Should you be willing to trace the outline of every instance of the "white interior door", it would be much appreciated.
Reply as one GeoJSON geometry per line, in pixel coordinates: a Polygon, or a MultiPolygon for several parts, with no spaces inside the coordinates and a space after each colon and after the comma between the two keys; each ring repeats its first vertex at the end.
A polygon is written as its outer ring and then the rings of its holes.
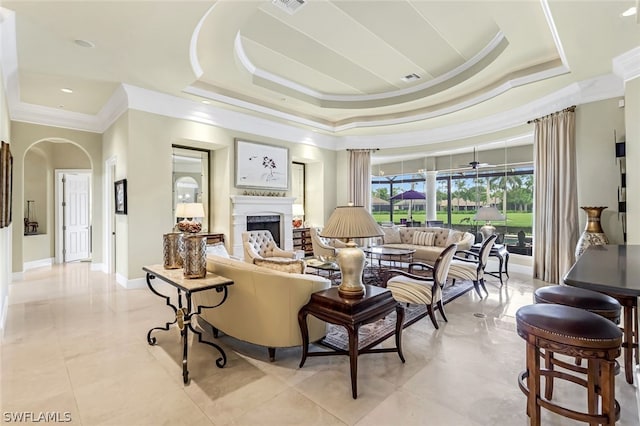
{"type": "Polygon", "coordinates": [[[90,175],[86,174],[64,174],[64,261],[67,262],[86,259],[90,258],[90,234],[89,203],[90,175]]]}

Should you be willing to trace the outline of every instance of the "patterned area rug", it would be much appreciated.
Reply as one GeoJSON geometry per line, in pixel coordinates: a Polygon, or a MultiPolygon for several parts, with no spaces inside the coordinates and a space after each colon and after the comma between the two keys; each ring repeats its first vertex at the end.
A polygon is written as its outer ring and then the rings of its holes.
{"type": "MultiPolygon", "coordinates": [[[[384,336],[390,334],[395,330],[396,318],[396,313],[394,312],[388,316],[373,323],[367,324],[359,328],[359,349],[365,348],[384,336]]],[[[319,343],[335,349],[348,350],[348,335],[344,327],[332,324],[328,324],[328,331],[326,337],[319,343]]],[[[473,283],[469,281],[459,281],[454,285],[448,285],[443,291],[443,303],[445,305],[460,296],[473,289],[473,283]]],[[[423,305],[411,305],[405,308],[405,316],[403,328],[405,328],[427,315],[426,307],[423,305]]]]}

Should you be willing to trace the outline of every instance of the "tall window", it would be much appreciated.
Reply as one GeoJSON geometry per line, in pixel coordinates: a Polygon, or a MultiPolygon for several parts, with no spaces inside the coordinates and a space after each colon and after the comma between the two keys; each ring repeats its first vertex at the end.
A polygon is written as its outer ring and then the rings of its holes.
{"type": "MultiPolygon", "coordinates": [[[[474,168],[467,165],[468,159],[463,160],[453,157],[446,162],[448,166],[437,172],[435,191],[436,209],[436,220],[441,221],[445,226],[477,234],[480,227],[485,224],[473,220],[477,210],[483,206],[493,206],[502,212],[506,220],[492,223],[499,235],[499,241],[507,245],[512,253],[531,255],[531,245],[533,237],[533,165],[528,151],[530,146],[521,146],[512,152],[514,160],[526,159],[528,161],[509,163],[509,149],[503,149],[501,157],[494,154],[493,159],[485,153],[485,159],[491,159],[491,163],[485,162],[474,168]],[[502,160],[505,164],[498,164],[498,160],[502,160]]],[[[391,164],[373,166],[372,185],[373,215],[379,223],[402,224],[412,220],[416,225],[424,226],[426,219],[426,205],[430,197],[427,193],[425,172],[406,172],[414,166],[410,161],[399,166],[391,164]],[[425,199],[399,200],[393,202],[393,197],[411,189],[423,194],[425,199]],[[381,172],[386,169],[397,173],[381,172]]],[[[439,164],[437,160],[430,164],[439,164]]],[[[473,161],[477,161],[474,154],[473,161]]]]}

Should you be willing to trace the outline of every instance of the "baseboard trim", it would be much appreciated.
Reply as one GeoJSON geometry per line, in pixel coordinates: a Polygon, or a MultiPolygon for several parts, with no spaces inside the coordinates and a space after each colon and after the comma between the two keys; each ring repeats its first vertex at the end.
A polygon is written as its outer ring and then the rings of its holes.
{"type": "Polygon", "coordinates": [[[16,272],[12,273],[12,282],[18,281],[22,281],[24,278],[24,272],[22,271],[18,272],[16,272]]]}
{"type": "Polygon", "coordinates": [[[121,274],[116,274],[116,282],[121,286],[126,289],[137,289],[146,287],[146,282],[144,278],[140,278],[134,279],[129,280],[128,278],[121,274]]]}
{"type": "Polygon", "coordinates": [[[51,267],[53,264],[53,258],[45,258],[47,259],[42,259],[23,263],[23,271],[25,271],[37,268],[44,267],[51,267]]]}
{"type": "Polygon", "coordinates": [[[2,330],[2,333],[0,333],[1,336],[4,332],[6,324],[7,313],[8,309],[8,294],[6,294],[2,303],[2,308],[0,312],[0,330],[2,330]]]}

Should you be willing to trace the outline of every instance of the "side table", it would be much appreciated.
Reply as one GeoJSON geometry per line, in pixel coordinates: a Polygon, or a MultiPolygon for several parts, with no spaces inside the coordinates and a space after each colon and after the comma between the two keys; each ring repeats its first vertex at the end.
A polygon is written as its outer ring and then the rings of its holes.
{"type": "Polygon", "coordinates": [[[375,286],[365,285],[365,295],[359,299],[351,299],[339,297],[337,286],[311,294],[310,300],[299,312],[298,317],[303,341],[302,346],[303,350],[300,368],[303,366],[308,356],[349,355],[352,391],[352,398],[357,399],[357,358],[359,354],[368,353],[397,352],[402,362],[405,363],[401,343],[401,336],[404,319],[404,309],[393,297],[389,290],[375,286]],[[322,320],[346,327],[349,338],[349,351],[340,350],[317,352],[308,352],[309,341],[308,328],[306,320],[308,313],[322,320]],[[361,325],[373,322],[395,311],[397,316],[395,331],[380,338],[360,350],[358,342],[359,338],[358,332],[361,325]],[[395,333],[396,348],[370,349],[388,338],[395,333]]]}
{"type": "Polygon", "coordinates": [[[183,347],[183,381],[186,385],[189,381],[189,374],[187,366],[188,354],[188,331],[190,330],[198,336],[198,342],[209,345],[217,349],[221,356],[216,360],[216,364],[220,369],[226,365],[226,355],[221,347],[214,343],[202,340],[202,334],[192,326],[192,317],[200,314],[202,309],[214,308],[221,305],[227,299],[227,287],[233,284],[233,280],[207,272],[205,278],[190,279],[184,278],[182,269],[174,269],[170,270],[164,269],[163,265],[153,265],[141,268],[146,272],[146,281],[149,288],[154,294],[165,299],[167,305],[173,309],[176,319],[172,322],[167,322],[164,327],[155,327],[149,330],[147,334],[148,345],[156,345],[156,338],[151,336],[153,330],[163,330],[168,331],[171,325],[176,324],[180,330],[183,347]],[[218,292],[224,292],[222,299],[216,306],[199,306],[195,312],[192,309],[191,293],[212,289],[218,292]],[[165,296],[153,288],[151,281],[156,278],[162,280],[177,289],[178,301],[178,307],[172,304],[169,296],[165,296]],[[184,293],[186,300],[186,306],[183,306],[182,294],[184,293]]]}
{"type": "MultiPolygon", "coordinates": [[[[492,272],[485,271],[486,274],[491,275],[499,279],[502,287],[503,283],[502,275],[503,271],[509,279],[508,269],[509,253],[506,246],[502,244],[494,244],[490,252],[489,256],[498,258],[499,262],[499,267],[498,271],[492,272]]],[[[473,245],[470,249],[471,252],[479,253],[483,243],[478,243],[473,245]]]]}

